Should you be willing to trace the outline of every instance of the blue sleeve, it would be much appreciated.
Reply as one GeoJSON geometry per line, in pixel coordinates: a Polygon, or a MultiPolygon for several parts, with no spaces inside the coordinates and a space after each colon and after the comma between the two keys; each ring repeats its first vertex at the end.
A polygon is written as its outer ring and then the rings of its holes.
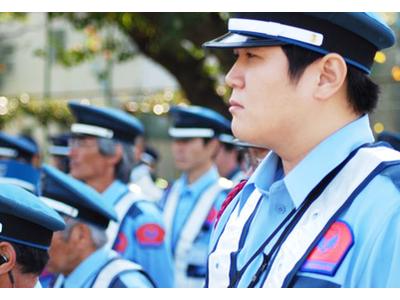
{"type": "Polygon", "coordinates": [[[168,237],[165,233],[165,228],[161,213],[154,203],[146,201],[141,201],[135,204],[123,220],[116,244],[114,245],[114,249],[127,259],[140,264],[157,286],[162,288],[174,286],[174,272],[172,255],[168,237]]]}
{"type": "Polygon", "coordinates": [[[360,281],[360,286],[373,287],[382,287],[400,288],[400,209],[398,208],[386,221],[382,220],[382,226],[379,234],[378,234],[368,257],[369,257],[360,281]]]}

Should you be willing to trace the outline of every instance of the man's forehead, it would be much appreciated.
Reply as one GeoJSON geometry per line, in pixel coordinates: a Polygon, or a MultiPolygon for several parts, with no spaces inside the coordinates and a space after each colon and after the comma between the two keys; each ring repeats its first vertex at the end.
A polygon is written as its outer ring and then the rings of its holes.
{"type": "Polygon", "coordinates": [[[88,135],[70,135],[72,136],[68,139],[71,140],[97,140],[97,137],[92,136],[88,135]]]}

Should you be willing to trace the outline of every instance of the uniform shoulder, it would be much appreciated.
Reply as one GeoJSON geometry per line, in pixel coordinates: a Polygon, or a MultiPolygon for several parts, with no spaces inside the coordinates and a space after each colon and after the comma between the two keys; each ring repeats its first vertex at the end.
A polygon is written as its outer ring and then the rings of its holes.
{"type": "Polygon", "coordinates": [[[383,179],[387,179],[383,181],[389,186],[392,186],[396,188],[399,194],[399,198],[400,196],[400,164],[398,165],[396,165],[390,166],[384,169],[380,174],[380,175],[383,179]]]}
{"type": "Polygon", "coordinates": [[[149,280],[146,275],[143,274],[142,271],[136,270],[128,270],[123,272],[114,279],[110,287],[115,288],[150,288],[154,287],[152,283],[149,280]]]}

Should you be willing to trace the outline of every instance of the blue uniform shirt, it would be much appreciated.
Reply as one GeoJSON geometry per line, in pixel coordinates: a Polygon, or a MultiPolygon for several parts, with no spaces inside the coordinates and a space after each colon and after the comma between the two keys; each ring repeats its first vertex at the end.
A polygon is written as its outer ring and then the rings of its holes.
{"type": "MultiPolygon", "coordinates": [[[[92,286],[97,276],[104,266],[113,258],[118,255],[113,251],[108,250],[104,248],[100,248],[88,257],[75,268],[73,272],[66,277],[63,282],[62,287],[69,288],[88,288],[92,286]]],[[[153,287],[150,281],[141,272],[132,270],[134,271],[124,272],[112,281],[109,288],[148,288],[153,287]]]]}
{"type": "Polygon", "coordinates": [[[177,199],[171,196],[174,192],[164,194],[164,208],[165,218],[173,218],[166,221],[170,227],[172,239],[172,251],[175,256],[176,270],[176,285],[179,287],[200,287],[204,285],[204,280],[206,272],[206,266],[209,243],[212,230],[218,212],[226,196],[226,192],[219,183],[220,178],[218,173],[216,167],[212,167],[193,183],[189,184],[187,180],[187,175],[183,174],[174,184],[171,190],[177,191],[177,199]],[[195,227],[200,225],[199,232],[195,231],[190,234],[194,234],[192,244],[185,254],[181,253],[177,253],[179,246],[186,243],[186,239],[191,239],[186,236],[182,239],[183,230],[187,230],[191,226],[195,227]],[[203,213],[206,216],[204,220],[200,219],[201,224],[193,225],[200,216],[192,213],[196,210],[199,214],[203,213]],[[202,207],[208,201],[209,201],[211,208],[207,205],[207,212],[200,212],[198,207],[202,207]],[[177,201],[173,213],[169,216],[170,206],[167,206],[175,201],[177,201]],[[207,196],[212,197],[207,201],[202,197],[207,196]],[[182,267],[182,262],[185,262],[186,266],[182,267]]]}
{"type": "MultiPolygon", "coordinates": [[[[172,255],[170,251],[169,239],[165,234],[165,229],[161,213],[154,203],[144,200],[135,203],[124,218],[120,227],[117,240],[112,248],[125,258],[141,265],[144,269],[154,281],[157,287],[173,287],[174,275],[172,259],[172,255]],[[151,238],[145,233],[150,231],[152,232],[151,238]]],[[[128,187],[120,181],[116,180],[103,192],[103,196],[115,206],[129,191],[128,187]]]]}
{"type": "MultiPolygon", "coordinates": [[[[342,257],[336,261],[339,265],[335,273],[331,275],[321,274],[320,270],[311,268],[301,268],[291,285],[295,287],[400,287],[400,209],[399,174],[398,167],[390,167],[375,177],[355,199],[350,207],[336,219],[346,224],[351,233],[352,244],[342,257]]],[[[280,158],[274,153],[270,153],[256,170],[242,191],[232,202],[222,216],[211,241],[210,250],[213,251],[230,214],[236,205],[243,207],[250,194],[257,188],[263,196],[251,217],[252,221],[242,230],[239,251],[236,258],[230,262],[236,270],[240,270],[253,254],[289,214],[293,209],[297,209],[316,185],[337,165],[342,161],[355,149],[364,144],[373,142],[373,136],[369,126],[368,116],[363,116],[334,133],[319,144],[290,172],[284,177],[280,158]]],[[[247,268],[234,286],[247,287],[256,271],[260,267],[262,259],[261,253],[247,268]]],[[[264,249],[266,254],[276,241],[275,237],[264,249]]],[[[264,278],[262,277],[257,286],[261,286],[264,278]]],[[[216,270],[210,265],[209,273],[216,270]]]]}
{"type": "MultiPolygon", "coordinates": [[[[214,183],[219,180],[219,175],[217,170],[214,166],[204,174],[192,184],[188,183],[186,174],[183,174],[175,183],[179,185],[180,195],[175,214],[173,223],[172,236],[172,246],[174,250],[178,237],[184,225],[197,202],[205,190],[214,183]]],[[[217,212],[221,206],[224,199],[226,195],[224,193],[220,193],[214,204],[213,211],[217,212]]],[[[208,245],[209,241],[210,229],[207,235],[201,237],[204,239],[204,243],[208,245]]]]}

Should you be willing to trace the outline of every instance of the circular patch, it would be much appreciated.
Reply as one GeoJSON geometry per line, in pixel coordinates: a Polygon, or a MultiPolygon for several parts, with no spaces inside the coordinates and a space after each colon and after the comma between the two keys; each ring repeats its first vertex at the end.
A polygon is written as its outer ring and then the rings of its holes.
{"type": "Polygon", "coordinates": [[[137,238],[139,244],[145,246],[157,246],[161,245],[164,241],[165,232],[163,228],[158,224],[154,223],[147,223],[138,228],[136,232],[136,240],[137,238]]]}

